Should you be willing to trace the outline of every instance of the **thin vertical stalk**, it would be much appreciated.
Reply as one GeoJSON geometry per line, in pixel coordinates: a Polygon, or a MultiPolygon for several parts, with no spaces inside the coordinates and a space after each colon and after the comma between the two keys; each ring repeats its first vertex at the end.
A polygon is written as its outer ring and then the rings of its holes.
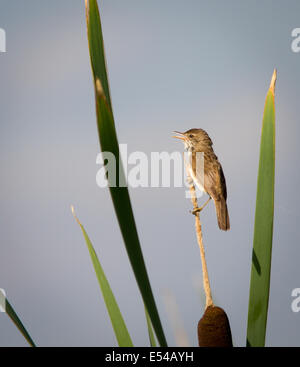
{"type": "MultiPolygon", "coordinates": [[[[197,240],[199,246],[202,266],[203,282],[204,289],[206,297],[206,305],[205,309],[210,306],[214,306],[212,297],[208,273],[204,247],[202,237],[202,230],[199,213],[195,213],[195,225],[197,240]]],[[[192,182],[191,178],[189,178],[190,186],[191,200],[195,209],[199,208],[198,207],[195,188],[193,183],[192,182]]]]}

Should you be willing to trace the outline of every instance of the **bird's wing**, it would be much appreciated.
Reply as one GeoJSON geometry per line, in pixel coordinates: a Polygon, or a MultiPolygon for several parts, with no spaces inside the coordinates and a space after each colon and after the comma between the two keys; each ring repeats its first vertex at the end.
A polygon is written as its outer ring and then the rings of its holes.
{"type": "Polygon", "coordinates": [[[215,200],[219,200],[223,198],[226,200],[227,198],[227,194],[225,177],[223,172],[222,167],[214,153],[210,154],[207,154],[205,158],[204,169],[204,183],[205,191],[215,200]]]}
{"type": "Polygon", "coordinates": [[[223,196],[226,201],[227,199],[227,193],[226,182],[225,178],[221,164],[219,164],[219,168],[220,180],[222,191],[222,196],[223,196]]]}

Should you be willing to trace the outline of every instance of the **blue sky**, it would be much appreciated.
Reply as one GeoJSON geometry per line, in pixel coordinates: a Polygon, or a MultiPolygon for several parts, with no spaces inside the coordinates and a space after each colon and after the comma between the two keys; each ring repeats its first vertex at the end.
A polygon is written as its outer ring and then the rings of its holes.
{"type": "MultiPolygon", "coordinates": [[[[235,345],[245,345],[260,132],[265,97],[274,67],[278,69],[276,92],[276,170],[274,240],[269,315],[266,344],[273,346],[299,346],[300,315],[291,311],[292,289],[300,287],[298,217],[300,176],[298,166],[300,54],[291,51],[292,30],[299,27],[300,2],[264,1],[173,1],[102,0],[100,4],[112,99],[119,142],[128,144],[128,151],[172,152],[183,148],[171,137],[173,131],[197,127],[205,129],[210,135],[226,176],[231,229],[227,234],[218,230],[213,205],[209,205],[201,217],[214,301],[226,310],[230,320],[235,345]]],[[[8,52],[0,54],[0,114],[1,219],[0,284],[39,346],[110,346],[116,344],[114,336],[82,236],[71,214],[70,205],[74,205],[93,242],[121,308],[135,344],[139,347],[148,343],[143,307],[122,241],[108,191],[96,186],[98,142],[92,81],[86,35],[84,1],[0,0],[0,27],[6,30],[8,52]]],[[[164,293],[171,292],[175,298],[191,345],[196,345],[196,325],[203,312],[200,257],[194,231],[194,222],[189,213],[192,204],[185,198],[183,188],[138,188],[130,190],[140,238],[152,286],[169,344],[175,346],[175,340],[164,302],[164,293]]],[[[0,314],[0,345],[25,345],[22,337],[4,314],[0,314]]]]}

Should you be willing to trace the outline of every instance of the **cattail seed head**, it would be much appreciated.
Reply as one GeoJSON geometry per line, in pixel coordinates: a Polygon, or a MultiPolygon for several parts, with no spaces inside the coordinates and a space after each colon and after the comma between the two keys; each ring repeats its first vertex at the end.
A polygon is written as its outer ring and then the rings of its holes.
{"type": "Polygon", "coordinates": [[[230,326],[228,318],[225,312],[222,308],[215,306],[210,306],[206,308],[203,316],[200,320],[198,324],[198,338],[200,347],[232,347],[232,339],[230,326]]]}

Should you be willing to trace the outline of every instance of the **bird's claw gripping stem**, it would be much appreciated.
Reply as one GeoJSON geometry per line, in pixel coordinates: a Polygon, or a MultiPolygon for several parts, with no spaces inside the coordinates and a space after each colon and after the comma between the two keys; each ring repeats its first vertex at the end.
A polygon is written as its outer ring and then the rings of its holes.
{"type": "Polygon", "coordinates": [[[196,208],[192,211],[190,212],[194,215],[195,215],[203,210],[206,205],[208,204],[211,199],[211,197],[209,197],[209,198],[205,203],[203,206],[196,208]]]}
{"type": "Polygon", "coordinates": [[[190,212],[194,215],[198,214],[197,213],[202,211],[203,207],[199,207],[201,208],[196,208],[190,212]]]}

